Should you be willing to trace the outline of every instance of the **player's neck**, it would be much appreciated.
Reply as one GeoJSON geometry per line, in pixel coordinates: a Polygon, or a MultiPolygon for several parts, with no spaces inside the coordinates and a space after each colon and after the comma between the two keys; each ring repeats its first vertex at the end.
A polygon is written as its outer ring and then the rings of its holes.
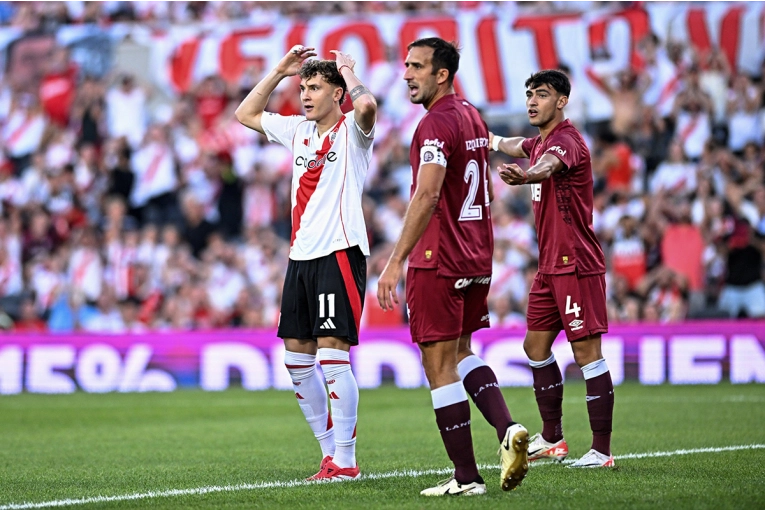
{"type": "Polygon", "coordinates": [[[558,125],[566,119],[563,115],[558,115],[545,125],[539,127],[539,131],[541,136],[541,140],[544,141],[550,133],[558,125]]]}
{"type": "Polygon", "coordinates": [[[433,97],[428,103],[429,104],[424,105],[425,109],[429,111],[432,107],[434,105],[442,98],[448,95],[455,94],[455,90],[454,90],[453,86],[443,89],[439,89],[433,97]]]}
{"type": "Polygon", "coordinates": [[[333,128],[338,122],[343,115],[341,110],[338,105],[338,107],[334,109],[324,117],[316,121],[317,131],[319,136],[321,136],[329,130],[333,128]]]}

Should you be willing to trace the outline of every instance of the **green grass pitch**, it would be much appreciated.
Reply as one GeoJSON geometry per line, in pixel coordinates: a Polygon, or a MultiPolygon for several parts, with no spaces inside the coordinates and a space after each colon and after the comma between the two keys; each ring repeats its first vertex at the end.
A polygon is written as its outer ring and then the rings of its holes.
{"type": "MultiPolygon", "coordinates": [[[[516,508],[520,509],[623,508],[765,508],[765,385],[668,386],[646,387],[632,382],[617,387],[613,443],[617,469],[573,470],[557,464],[533,465],[523,485],[508,494],[499,490],[495,433],[472,407],[473,434],[476,456],[489,489],[487,495],[468,498],[422,498],[419,491],[447,477],[449,462],[441,443],[427,389],[401,390],[389,387],[361,392],[357,455],[364,479],[340,483],[289,483],[315,473],[321,453],[290,392],[249,392],[237,389],[219,393],[182,391],[166,394],[78,394],[55,396],[28,394],[0,397],[0,509],[63,506],[74,508],[328,508],[516,508]],[[656,452],[673,452],[692,450],[682,455],[657,456],[656,452]]],[[[573,381],[566,384],[564,404],[564,431],[574,458],[588,451],[590,444],[583,382],[573,381]]],[[[525,424],[532,434],[541,426],[531,388],[503,389],[514,419],[525,424]]]]}

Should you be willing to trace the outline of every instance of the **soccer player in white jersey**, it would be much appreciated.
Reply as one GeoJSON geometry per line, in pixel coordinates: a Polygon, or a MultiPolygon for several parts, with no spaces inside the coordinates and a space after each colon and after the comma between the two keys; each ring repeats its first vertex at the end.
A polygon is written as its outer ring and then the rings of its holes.
{"type": "Polygon", "coordinates": [[[363,185],[371,158],[377,107],[375,99],[354,73],[355,60],[348,55],[334,50],[335,60],[308,59],[316,55],[313,48],[297,45],[290,50],[270,73],[259,82],[237,108],[235,117],[244,125],[266,135],[270,141],[282,144],[293,152],[292,207],[292,229],[289,260],[282,297],[278,334],[285,342],[285,360],[300,407],[321,446],[322,458],[319,471],[308,480],[338,480],[359,478],[360,473],[355,456],[358,387],[350,366],[349,348],[357,343],[366,284],[366,258],[369,254],[368,239],[362,211],[363,185]],[[281,80],[296,75],[300,76],[301,101],[306,114],[287,117],[264,111],[270,95],[281,80]],[[343,114],[340,106],[348,90],[354,111],[343,114]],[[315,367],[317,356],[327,384],[326,389],[315,367]],[[327,392],[331,405],[331,416],[327,404],[327,392]]]}

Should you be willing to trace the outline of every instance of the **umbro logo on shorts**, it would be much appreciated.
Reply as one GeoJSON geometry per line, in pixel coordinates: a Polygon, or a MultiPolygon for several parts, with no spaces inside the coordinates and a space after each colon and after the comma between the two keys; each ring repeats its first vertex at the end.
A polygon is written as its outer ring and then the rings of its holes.
{"type": "Polygon", "coordinates": [[[320,329],[336,329],[336,327],[330,317],[320,326],[320,329]]]}
{"type": "Polygon", "coordinates": [[[572,331],[574,331],[578,330],[582,328],[583,321],[578,319],[575,319],[569,323],[569,327],[570,326],[572,331]]]}

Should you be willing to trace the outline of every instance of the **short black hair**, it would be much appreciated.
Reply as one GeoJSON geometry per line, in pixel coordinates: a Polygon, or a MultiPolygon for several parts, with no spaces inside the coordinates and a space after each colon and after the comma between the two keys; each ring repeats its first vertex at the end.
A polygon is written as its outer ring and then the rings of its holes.
{"type": "Polygon", "coordinates": [[[410,50],[414,47],[429,47],[433,49],[432,66],[433,64],[433,74],[435,74],[441,69],[445,69],[449,72],[448,83],[451,87],[453,83],[455,75],[459,68],[459,61],[460,57],[458,45],[454,42],[448,42],[440,38],[434,37],[422,38],[414,41],[408,45],[407,49],[410,50]]]}
{"type": "Polygon", "coordinates": [[[312,78],[318,74],[322,76],[327,83],[336,86],[341,87],[343,91],[339,101],[340,105],[344,101],[347,90],[347,86],[344,79],[338,70],[336,62],[332,60],[327,60],[309,59],[304,62],[299,71],[298,74],[302,80],[306,80],[312,78]]]}
{"type": "Polygon", "coordinates": [[[562,72],[558,70],[552,70],[548,69],[534,73],[526,80],[525,85],[526,88],[536,88],[544,84],[548,85],[560,94],[567,97],[570,95],[571,87],[568,77],[562,72]]]}

